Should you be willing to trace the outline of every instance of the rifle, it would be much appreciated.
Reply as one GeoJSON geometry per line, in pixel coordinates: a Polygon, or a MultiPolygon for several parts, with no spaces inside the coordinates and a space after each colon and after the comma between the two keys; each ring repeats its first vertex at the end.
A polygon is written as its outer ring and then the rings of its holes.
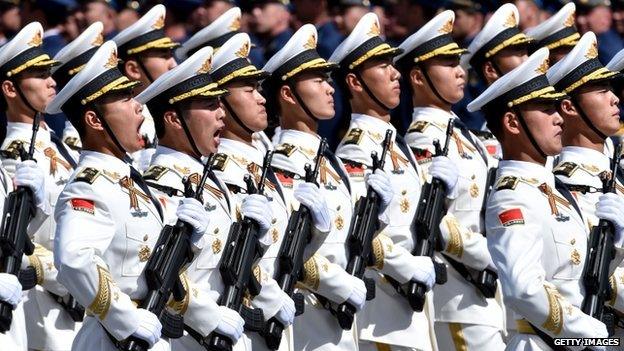
{"type": "MultiPolygon", "coordinates": [[[[369,186],[365,197],[360,197],[355,205],[347,241],[348,243],[349,259],[346,270],[350,275],[355,276],[365,281],[367,288],[367,300],[374,298],[374,292],[375,286],[373,281],[364,277],[365,268],[369,264],[372,242],[374,237],[379,228],[379,221],[378,217],[381,204],[381,199],[377,193],[369,186]]],[[[352,325],[356,310],[355,306],[347,302],[343,302],[336,309],[335,314],[340,326],[346,330],[350,329],[352,325]]],[[[383,169],[387,152],[391,144],[392,130],[387,130],[385,136],[382,149],[381,157],[379,159],[376,152],[371,153],[372,161],[372,169],[373,173],[377,169],[383,169]]]]}
{"type": "MultiPolygon", "coordinates": [[[[194,255],[191,248],[190,239],[194,228],[189,224],[179,219],[174,225],[165,225],[161,232],[153,253],[148,260],[144,271],[147,284],[149,290],[146,296],[141,302],[139,307],[154,313],[161,320],[163,327],[163,335],[172,338],[182,337],[184,321],[182,316],[168,312],[165,308],[171,294],[176,301],[181,301],[187,293],[180,279],[180,273],[188,263],[192,261],[194,255]]],[[[203,203],[202,192],[210,172],[212,155],[205,163],[203,173],[195,191],[193,191],[190,178],[184,179],[184,197],[193,198],[203,203]]],[[[129,337],[121,349],[125,351],[146,351],[150,348],[147,342],[136,337],[129,337]]]]}
{"type": "MultiPolygon", "coordinates": [[[[28,277],[30,282],[35,282],[35,284],[29,284],[31,289],[36,283],[36,273],[33,267],[21,272],[19,270],[23,254],[32,255],[34,251],[34,246],[27,232],[27,228],[36,211],[33,192],[30,188],[23,186],[18,186],[15,190],[8,194],[5,205],[0,235],[0,244],[1,272],[15,275],[21,278],[28,277]]],[[[34,117],[32,128],[32,134],[28,152],[26,153],[21,144],[19,149],[21,161],[33,160],[37,133],[39,128],[40,113],[38,111],[34,117]]],[[[13,306],[7,302],[0,300],[0,332],[4,333],[9,330],[12,320],[12,316],[13,306]]]]}
{"type": "MultiPolygon", "coordinates": [[[[433,258],[435,250],[438,249],[439,227],[441,220],[445,213],[444,204],[447,191],[446,185],[439,178],[433,177],[431,181],[423,186],[422,191],[414,218],[412,224],[412,230],[414,234],[415,243],[415,247],[412,254],[416,256],[428,256],[433,258]]],[[[413,280],[405,284],[401,285],[393,278],[388,279],[398,292],[405,297],[413,310],[418,312],[422,311],[424,305],[427,289],[425,284],[413,280]]],[[[449,142],[452,136],[454,121],[450,118],[446,132],[446,140],[443,148],[441,149],[438,139],[433,142],[436,150],[435,156],[446,156],[448,152],[449,142]]],[[[443,265],[439,265],[434,262],[434,266],[436,270],[436,283],[443,284],[446,282],[446,267],[443,265]]]]}
{"type": "MultiPolygon", "coordinates": [[[[262,254],[258,241],[259,233],[259,225],[256,221],[249,218],[244,218],[240,221],[232,224],[219,268],[225,287],[219,304],[239,312],[246,320],[246,328],[255,331],[261,331],[264,317],[261,309],[252,309],[243,305],[243,298],[247,289],[251,295],[257,295],[260,291],[261,287],[252,274],[252,267],[256,258],[262,254]],[[251,321],[248,326],[249,317],[251,321]]],[[[273,151],[267,151],[263,164],[262,173],[256,189],[250,176],[245,176],[248,194],[263,194],[266,179],[273,155],[273,151]]],[[[230,338],[213,331],[208,337],[209,343],[204,345],[209,351],[231,351],[233,342],[230,338]]]]}
{"type": "MultiPolygon", "coordinates": [[[[605,303],[609,298],[610,291],[609,276],[609,265],[615,256],[614,239],[615,229],[613,223],[601,218],[598,224],[591,229],[588,249],[587,262],[584,268],[583,281],[586,292],[581,308],[584,313],[604,322],[607,328],[611,337],[614,332],[614,323],[615,317],[612,311],[605,311],[605,303]]],[[[622,146],[620,142],[615,148],[611,166],[611,177],[608,179],[603,179],[603,193],[615,192],[616,186],[617,173],[621,156],[622,146]]]]}
{"type": "MultiPolygon", "coordinates": [[[[310,210],[305,206],[301,205],[297,211],[292,212],[286,229],[285,235],[278,254],[278,264],[275,276],[276,280],[284,292],[295,299],[302,301],[303,297],[301,294],[294,294],[295,283],[302,278],[303,272],[303,261],[304,251],[307,245],[311,241],[312,221],[310,210]]],[[[268,347],[273,350],[277,350],[280,344],[284,325],[273,316],[268,322],[264,335],[265,340],[268,347]]],[[[316,180],[320,169],[321,161],[327,145],[327,141],[323,138],[318,149],[315,166],[313,170],[308,163],[305,167],[305,182],[312,183],[318,185],[316,180]]],[[[300,309],[296,312],[299,314],[303,313],[303,305],[301,302],[300,309]]]]}

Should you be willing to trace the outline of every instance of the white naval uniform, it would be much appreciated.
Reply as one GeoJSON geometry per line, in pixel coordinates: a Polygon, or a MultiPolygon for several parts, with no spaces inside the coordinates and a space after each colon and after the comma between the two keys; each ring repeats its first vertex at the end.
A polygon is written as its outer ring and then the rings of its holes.
{"type": "MultiPolygon", "coordinates": [[[[80,323],[75,323],[57,302],[49,295],[48,291],[59,296],[64,296],[68,293],[66,288],[57,281],[57,271],[54,266],[52,254],[56,223],[51,214],[38,228],[32,237],[36,252],[28,258],[29,262],[37,271],[37,286],[27,292],[24,302],[29,348],[45,350],[69,350],[80,323]]],[[[58,196],[72,174],[73,169],[68,161],[62,156],[57,147],[51,140],[51,133],[47,126],[40,126],[36,138],[35,149],[33,157],[45,176],[47,199],[52,210],[55,208],[58,196]]],[[[16,165],[22,162],[17,153],[17,147],[21,144],[27,153],[32,135],[32,124],[26,123],[8,122],[7,127],[7,135],[0,148],[5,151],[2,160],[2,165],[12,177],[15,173],[16,165]]]]}
{"type": "MultiPolygon", "coordinates": [[[[282,305],[278,297],[282,293],[277,282],[273,279],[277,263],[277,257],[279,250],[288,221],[288,211],[283,199],[280,194],[281,190],[280,185],[271,183],[267,177],[263,193],[268,197],[273,217],[269,230],[262,243],[267,248],[254,269],[254,274],[262,286],[261,292],[251,300],[251,306],[255,308],[262,308],[264,315],[265,321],[276,315],[282,305]]],[[[230,139],[222,138],[220,142],[213,169],[217,177],[225,183],[233,194],[231,204],[235,218],[240,219],[240,208],[242,201],[246,195],[246,185],[244,181],[244,175],[251,175],[255,184],[260,176],[264,155],[260,150],[251,145],[230,139]]],[[[245,335],[251,339],[253,350],[268,350],[265,341],[259,334],[245,331],[245,335]]],[[[291,328],[286,328],[282,338],[279,350],[291,350],[292,336],[291,328]]]]}
{"type": "MultiPolygon", "coordinates": [[[[192,292],[185,300],[175,306],[177,311],[183,313],[185,324],[206,337],[218,326],[219,318],[212,317],[219,313],[217,303],[224,286],[219,270],[219,264],[231,225],[233,220],[229,205],[230,201],[227,189],[223,183],[215,184],[213,180],[208,177],[202,193],[205,208],[208,212],[210,223],[204,237],[203,250],[196,254],[183,276],[188,290],[192,292]]],[[[173,225],[178,220],[175,214],[184,190],[183,179],[187,178],[191,179],[195,190],[203,174],[203,164],[188,155],[163,146],[157,146],[151,165],[143,175],[150,188],[163,204],[165,216],[165,223],[173,225]],[[175,195],[168,194],[153,187],[152,183],[178,191],[175,195]]],[[[171,340],[171,350],[198,350],[201,346],[186,332],[182,338],[171,340]]],[[[240,339],[233,348],[237,350],[250,350],[249,340],[240,339]]]]}
{"type": "MultiPolygon", "coordinates": [[[[473,270],[480,271],[488,267],[493,268],[493,263],[487,248],[487,238],[482,234],[485,230],[482,212],[488,170],[493,160],[488,154],[487,150],[478,138],[465,129],[463,133],[458,127],[454,127],[453,133],[449,141],[448,156],[461,171],[455,191],[456,197],[447,201],[448,212],[440,224],[440,230],[447,233],[449,238],[443,253],[473,270]]],[[[437,255],[447,264],[448,280],[444,285],[435,285],[434,290],[434,302],[436,317],[436,334],[439,348],[443,350],[504,350],[503,334],[504,326],[502,308],[494,298],[487,299],[470,283],[455,270],[442,255],[437,255]],[[466,335],[463,328],[468,328],[471,335],[466,335]]],[[[456,115],[437,108],[427,107],[414,108],[412,123],[405,137],[406,142],[414,151],[419,163],[426,173],[435,152],[433,141],[437,139],[442,148],[447,140],[446,131],[449,119],[459,120],[456,115]]]]}
{"type": "MultiPolygon", "coordinates": [[[[357,350],[357,342],[354,330],[343,330],[339,325],[336,318],[326,309],[321,304],[311,291],[317,292],[334,303],[339,304],[346,301],[350,295],[352,288],[350,284],[344,284],[345,271],[348,261],[346,243],[350,227],[354,204],[351,197],[346,170],[340,161],[335,159],[340,169],[336,169],[327,158],[323,157],[317,180],[322,196],[326,199],[332,223],[331,230],[314,255],[304,263],[304,285],[311,290],[300,291],[305,296],[305,312],[296,318],[293,330],[295,350],[357,350]]],[[[276,146],[272,164],[279,180],[290,208],[294,210],[300,206],[294,196],[294,189],[305,180],[305,165],[309,164],[314,169],[320,138],[316,135],[291,129],[281,130],[278,144],[276,146]]]]}
{"type": "MultiPolygon", "coordinates": [[[[107,335],[105,329],[117,340],[124,340],[135,331],[139,324],[136,313],[137,305],[147,292],[147,284],[142,273],[162,230],[162,222],[158,209],[147,194],[130,178],[130,166],[114,156],[92,151],[83,151],[76,171],[59,197],[55,213],[57,228],[55,243],[55,264],[58,270],[58,279],[87,310],[87,316],[73,343],[72,350],[117,350],[107,335]]],[[[168,350],[170,345],[162,338],[151,350],[168,350]]]]}
{"type": "MultiPolygon", "coordinates": [[[[556,190],[554,175],[545,167],[536,163],[506,160],[500,162],[496,184],[487,204],[486,219],[488,247],[498,271],[506,303],[515,313],[518,324],[518,332],[508,343],[507,350],[549,350],[548,346],[526,326],[528,321],[552,337],[593,337],[589,318],[580,309],[584,294],[584,288],[581,280],[587,248],[588,229],[584,221],[562,192],[556,190]]],[[[618,248],[616,258],[612,264],[613,268],[622,260],[622,249],[618,248]]]]}
{"type": "Polygon", "coordinates": [[[357,314],[357,324],[361,350],[375,350],[375,343],[391,345],[393,350],[437,350],[434,329],[433,292],[428,292],[423,312],[414,312],[404,297],[398,294],[394,288],[384,279],[382,274],[387,274],[402,283],[409,281],[413,274],[410,258],[414,243],[413,233],[410,229],[421,192],[422,172],[411,166],[415,162],[410,152],[405,153],[395,144],[396,130],[391,124],[380,119],[365,115],[352,114],[348,133],[337,148],[336,155],[343,160],[349,173],[354,200],[366,194],[365,175],[372,166],[371,152],[375,151],[381,156],[382,143],[387,129],[393,130],[393,148],[387,152],[384,170],[389,176],[394,192],[394,198],[386,210],[390,222],[375,239],[382,241],[375,259],[377,272],[368,270],[366,275],[376,280],[376,298],[367,302],[362,311],[357,314]]]}
{"type": "MultiPolygon", "coordinates": [[[[559,156],[559,163],[553,170],[555,176],[567,185],[585,186],[585,188],[570,189],[575,197],[589,229],[598,224],[599,220],[595,215],[596,204],[602,192],[602,182],[601,175],[605,172],[611,172],[611,161],[605,147],[605,152],[601,152],[587,148],[574,146],[565,146],[559,156]]],[[[612,292],[608,305],[620,312],[624,312],[624,269],[621,264],[616,269],[610,280],[612,292]]],[[[616,191],[618,195],[624,196],[624,188],[619,176],[616,180],[616,191]]],[[[624,337],[624,332],[622,328],[616,327],[615,337],[624,337]]]]}

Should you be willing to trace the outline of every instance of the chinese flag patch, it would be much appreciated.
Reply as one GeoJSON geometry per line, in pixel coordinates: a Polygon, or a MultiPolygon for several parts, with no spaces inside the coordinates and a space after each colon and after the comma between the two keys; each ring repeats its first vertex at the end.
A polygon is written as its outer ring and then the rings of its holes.
{"type": "Polygon", "coordinates": [[[88,213],[93,215],[94,213],[95,205],[94,207],[94,202],[91,200],[75,198],[71,200],[71,204],[73,209],[77,211],[80,211],[88,213]]]}
{"type": "Polygon", "coordinates": [[[433,155],[428,149],[424,149],[414,148],[413,151],[415,157],[418,163],[421,163],[425,162],[430,161],[433,156],[433,155]]]}
{"type": "Polygon", "coordinates": [[[519,208],[513,208],[499,213],[499,219],[502,225],[506,227],[509,226],[517,224],[524,224],[524,220],[522,212],[519,208]]]}
{"type": "Polygon", "coordinates": [[[486,149],[490,156],[495,156],[497,152],[497,146],[495,145],[488,145],[487,144],[486,149]]]}
{"type": "Polygon", "coordinates": [[[275,172],[275,174],[278,180],[281,184],[283,186],[287,188],[292,188],[293,184],[293,178],[281,172],[275,172]]]}

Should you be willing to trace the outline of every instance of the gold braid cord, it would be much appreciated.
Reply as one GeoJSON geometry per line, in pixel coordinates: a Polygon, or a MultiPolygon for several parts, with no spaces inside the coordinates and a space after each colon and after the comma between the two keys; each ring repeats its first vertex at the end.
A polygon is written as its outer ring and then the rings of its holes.
{"type": "Polygon", "coordinates": [[[311,288],[313,290],[318,290],[320,279],[319,272],[316,260],[314,257],[312,257],[304,263],[304,275],[302,283],[306,286],[311,288]]]}
{"type": "Polygon", "coordinates": [[[546,292],[548,300],[549,306],[549,312],[548,316],[546,320],[542,325],[544,329],[551,332],[557,336],[562,330],[563,326],[563,308],[561,302],[562,297],[555,287],[551,286],[544,285],[546,292]]]}
{"type": "Polygon", "coordinates": [[[88,311],[99,318],[101,320],[105,319],[110,307],[112,299],[112,290],[115,284],[113,279],[110,273],[105,267],[97,266],[98,273],[99,279],[98,286],[98,290],[94,299],[88,307],[88,311]]]}
{"type": "Polygon", "coordinates": [[[463,254],[463,242],[460,230],[459,225],[455,217],[450,217],[445,220],[445,224],[449,232],[450,238],[446,250],[448,253],[457,257],[461,258],[463,254]]]}

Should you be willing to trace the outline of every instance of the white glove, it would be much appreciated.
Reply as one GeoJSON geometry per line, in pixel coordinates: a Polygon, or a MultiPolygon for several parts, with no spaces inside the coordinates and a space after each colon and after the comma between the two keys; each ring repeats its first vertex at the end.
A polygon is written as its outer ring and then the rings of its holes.
{"type": "Polygon", "coordinates": [[[274,317],[280,321],[285,327],[293,324],[294,322],[295,314],[296,310],[294,301],[286,293],[282,292],[280,297],[281,301],[281,305],[280,308],[274,317]]]}
{"type": "Polygon", "coordinates": [[[444,156],[437,156],[433,158],[432,163],[429,167],[429,172],[431,176],[442,180],[445,184],[447,188],[447,197],[452,199],[456,197],[455,190],[459,177],[459,171],[457,167],[448,157],[444,156]]]}
{"type": "Polygon", "coordinates": [[[431,258],[427,256],[412,256],[412,267],[416,268],[411,280],[417,281],[426,285],[428,291],[434,286],[436,278],[435,270],[433,262],[431,258]]]}
{"type": "Polygon", "coordinates": [[[245,217],[255,220],[259,225],[261,231],[265,233],[268,231],[271,225],[272,211],[268,199],[263,195],[255,194],[251,194],[243,199],[241,206],[241,214],[245,217]]]}
{"type": "Polygon", "coordinates": [[[241,337],[244,331],[244,321],[242,317],[235,311],[231,309],[224,306],[219,306],[219,314],[221,318],[215,330],[216,332],[229,338],[234,343],[241,337]]]}
{"type": "Polygon", "coordinates": [[[176,212],[176,216],[181,220],[187,223],[193,227],[193,232],[191,238],[191,242],[196,249],[201,250],[204,246],[204,235],[208,228],[209,222],[210,222],[208,214],[203,205],[197,200],[193,198],[182,198],[176,212]]]}
{"type": "Polygon", "coordinates": [[[144,309],[138,308],[137,313],[139,322],[139,326],[131,335],[135,337],[145,341],[149,344],[149,348],[152,348],[156,342],[160,339],[162,326],[157,316],[149,311],[144,309]]]}
{"type": "Polygon", "coordinates": [[[0,273],[0,300],[4,301],[12,305],[14,310],[22,299],[22,287],[15,275],[6,273],[0,273]]]}
{"type": "Polygon", "coordinates": [[[383,212],[391,202],[394,195],[391,182],[389,176],[381,169],[376,169],[374,173],[367,175],[366,182],[380,197],[382,203],[380,212],[383,212]]]}
{"type": "Polygon", "coordinates": [[[35,205],[47,215],[51,214],[51,207],[47,199],[46,193],[45,178],[43,171],[37,165],[35,161],[31,160],[27,160],[16,165],[16,170],[14,180],[16,186],[24,186],[31,189],[35,198],[35,205]]]}
{"type": "Polygon", "coordinates": [[[322,232],[329,232],[331,228],[331,219],[326,201],[322,195],[318,186],[312,183],[305,182],[298,185],[293,194],[296,200],[309,209],[315,227],[322,232]]]}
{"type": "Polygon", "coordinates": [[[349,282],[352,286],[352,290],[349,296],[346,301],[356,308],[356,311],[360,311],[363,308],[366,301],[367,290],[364,281],[354,276],[349,275],[351,281],[349,282]]]}
{"type": "Polygon", "coordinates": [[[596,206],[596,210],[595,215],[600,218],[612,222],[615,228],[615,232],[614,245],[621,248],[624,244],[624,199],[614,193],[608,193],[600,196],[596,206]]]}

